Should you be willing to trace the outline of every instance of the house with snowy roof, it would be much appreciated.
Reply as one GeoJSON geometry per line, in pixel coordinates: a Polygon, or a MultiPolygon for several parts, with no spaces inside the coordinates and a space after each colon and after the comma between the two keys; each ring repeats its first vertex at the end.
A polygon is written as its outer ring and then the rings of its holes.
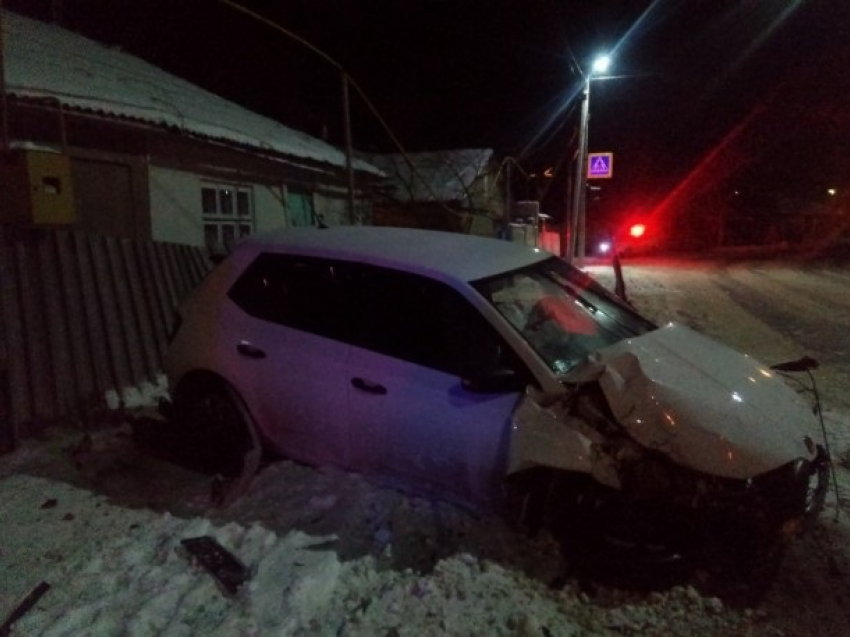
{"type": "Polygon", "coordinates": [[[0,222],[39,225],[57,225],[119,237],[204,245],[216,251],[253,232],[290,225],[336,224],[371,215],[371,191],[384,175],[380,169],[361,158],[351,158],[332,145],[250,111],[130,55],[52,25],[3,10],[2,105],[6,118],[0,138],[0,222]],[[348,188],[354,182],[353,198],[348,188]]]}
{"type": "Polygon", "coordinates": [[[472,148],[401,154],[367,155],[366,159],[385,173],[387,178],[379,198],[375,200],[374,219],[377,225],[396,225],[442,229],[494,236],[496,226],[503,220],[505,200],[502,175],[492,149],[480,149],[472,148]]]}

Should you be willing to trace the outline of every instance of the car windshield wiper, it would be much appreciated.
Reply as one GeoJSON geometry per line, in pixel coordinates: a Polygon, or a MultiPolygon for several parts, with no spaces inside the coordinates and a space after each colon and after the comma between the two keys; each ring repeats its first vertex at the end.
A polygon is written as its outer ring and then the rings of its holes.
{"type": "Polygon", "coordinates": [[[589,301],[574,288],[571,282],[557,273],[552,271],[546,272],[547,276],[570,296],[592,314],[596,314],[600,311],[599,308],[589,301]]]}

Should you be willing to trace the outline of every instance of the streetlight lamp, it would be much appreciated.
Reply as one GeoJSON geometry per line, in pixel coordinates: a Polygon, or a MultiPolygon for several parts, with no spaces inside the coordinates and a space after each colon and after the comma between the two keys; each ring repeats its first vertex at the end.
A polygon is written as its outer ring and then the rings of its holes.
{"type": "Polygon", "coordinates": [[[599,75],[605,74],[610,66],[611,62],[610,56],[606,55],[601,55],[595,59],[592,65],[592,73],[599,75]]]}
{"type": "Polygon", "coordinates": [[[588,130],[590,91],[591,78],[605,74],[610,66],[611,58],[607,55],[600,55],[593,61],[590,73],[586,76],[581,98],[582,102],[574,184],[573,201],[570,224],[568,261],[572,262],[576,256],[583,257],[585,250],[584,230],[585,226],[585,202],[587,177],[586,168],[588,149],[588,130]]]}

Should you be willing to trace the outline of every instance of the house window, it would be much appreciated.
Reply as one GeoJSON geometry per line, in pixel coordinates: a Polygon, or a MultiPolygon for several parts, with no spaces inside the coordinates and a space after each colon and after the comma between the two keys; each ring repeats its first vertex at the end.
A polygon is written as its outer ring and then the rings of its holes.
{"type": "Polygon", "coordinates": [[[207,247],[212,253],[217,254],[229,252],[238,240],[251,234],[254,230],[253,194],[251,187],[219,183],[205,183],[201,189],[201,199],[203,219],[204,240],[207,247]]]}

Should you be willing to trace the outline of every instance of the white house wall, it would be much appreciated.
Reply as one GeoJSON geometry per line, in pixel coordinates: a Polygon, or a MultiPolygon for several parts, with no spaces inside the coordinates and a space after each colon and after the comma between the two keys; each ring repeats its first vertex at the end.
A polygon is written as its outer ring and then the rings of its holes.
{"type": "MultiPolygon", "coordinates": [[[[314,193],[312,198],[315,212],[325,224],[330,226],[350,224],[348,189],[324,187],[321,191],[314,193]]],[[[370,201],[356,195],[355,202],[356,212],[358,218],[357,222],[367,224],[371,222],[372,210],[370,201]]],[[[361,196],[362,193],[355,193],[361,196]]]]}
{"type": "Polygon", "coordinates": [[[204,246],[201,212],[200,178],[194,174],[151,166],[149,170],[149,195],[151,215],[151,230],[153,240],[204,246]]]}
{"type": "Polygon", "coordinates": [[[253,185],[254,198],[255,228],[257,232],[282,228],[288,225],[285,209],[284,186],[273,187],[266,185],[253,185]]]}
{"type": "Polygon", "coordinates": [[[316,213],[322,220],[326,224],[330,226],[343,225],[348,224],[348,206],[347,193],[341,192],[333,197],[328,194],[318,193],[314,195],[313,199],[316,213]]]}
{"type": "Polygon", "coordinates": [[[253,203],[253,226],[255,233],[287,226],[281,187],[275,187],[243,181],[207,178],[193,173],[154,166],[149,167],[149,188],[152,236],[154,240],[202,246],[204,242],[201,190],[205,184],[229,184],[251,188],[253,203]]]}

